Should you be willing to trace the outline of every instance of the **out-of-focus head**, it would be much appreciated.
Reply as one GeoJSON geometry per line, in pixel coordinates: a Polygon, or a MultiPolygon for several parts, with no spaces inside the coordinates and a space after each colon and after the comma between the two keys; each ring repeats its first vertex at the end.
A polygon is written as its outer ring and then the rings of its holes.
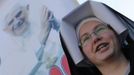
{"type": "Polygon", "coordinates": [[[20,36],[25,33],[28,29],[29,26],[28,21],[28,17],[29,13],[28,15],[29,7],[29,5],[25,6],[19,6],[14,8],[11,12],[7,14],[6,19],[5,17],[6,26],[4,30],[8,32],[9,33],[10,33],[15,36],[20,36]]]}

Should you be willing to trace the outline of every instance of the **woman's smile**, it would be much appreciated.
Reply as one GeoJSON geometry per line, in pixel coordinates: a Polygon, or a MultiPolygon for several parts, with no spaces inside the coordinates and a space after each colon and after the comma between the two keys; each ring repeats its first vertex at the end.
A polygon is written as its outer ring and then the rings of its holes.
{"type": "Polygon", "coordinates": [[[109,43],[105,42],[101,43],[96,47],[95,52],[103,53],[103,52],[107,51],[109,47],[109,43]]]}

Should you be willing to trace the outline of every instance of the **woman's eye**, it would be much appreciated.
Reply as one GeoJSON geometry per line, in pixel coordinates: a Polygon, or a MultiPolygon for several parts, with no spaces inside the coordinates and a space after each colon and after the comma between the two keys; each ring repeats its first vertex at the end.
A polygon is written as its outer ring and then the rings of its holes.
{"type": "Polygon", "coordinates": [[[106,28],[105,27],[102,27],[97,29],[96,30],[95,32],[97,33],[100,33],[104,31],[105,31],[106,28]]]}
{"type": "Polygon", "coordinates": [[[83,38],[83,43],[87,42],[90,38],[88,37],[90,36],[87,36],[83,38]]]}

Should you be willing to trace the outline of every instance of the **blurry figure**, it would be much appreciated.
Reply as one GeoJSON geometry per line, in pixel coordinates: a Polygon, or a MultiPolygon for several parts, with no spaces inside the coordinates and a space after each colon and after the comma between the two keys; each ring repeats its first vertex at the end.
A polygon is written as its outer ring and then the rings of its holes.
{"type": "Polygon", "coordinates": [[[9,33],[10,33],[15,36],[20,36],[25,32],[26,32],[29,27],[28,18],[29,5],[25,6],[18,6],[13,9],[14,10],[10,12],[7,16],[5,20],[6,22],[6,26],[4,30],[9,33]]]}

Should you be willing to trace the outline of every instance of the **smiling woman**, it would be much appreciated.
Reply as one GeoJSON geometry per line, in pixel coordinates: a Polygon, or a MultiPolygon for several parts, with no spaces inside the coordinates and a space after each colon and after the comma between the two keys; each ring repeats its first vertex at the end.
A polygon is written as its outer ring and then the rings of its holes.
{"type": "Polygon", "coordinates": [[[115,34],[115,31],[114,31],[107,26],[106,25],[105,23],[94,17],[91,18],[85,19],[84,19],[77,28],[78,28],[77,30],[78,34],[78,38],[79,38],[82,45],[80,46],[82,46],[82,50],[85,55],[89,61],[97,67],[103,75],[109,75],[109,71],[112,71],[112,75],[122,75],[126,74],[126,69],[128,68],[129,62],[126,58],[121,51],[121,42],[120,44],[118,37],[117,39],[117,34],[115,34]],[[115,67],[119,66],[118,67],[118,68],[115,67]],[[116,72],[115,70],[116,68],[116,72]],[[109,64],[110,63],[112,64],[109,64]]]}
{"type": "Polygon", "coordinates": [[[134,42],[131,37],[130,34],[133,30],[133,27],[132,27],[134,23],[130,20],[116,11],[112,9],[108,6],[104,4],[97,2],[91,1],[87,1],[76,9],[75,9],[64,17],[63,20],[64,24],[62,28],[62,31],[65,30],[64,33],[62,32],[63,40],[65,43],[68,51],[75,64],[77,65],[76,70],[76,71],[75,70],[75,66],[72,70],[79,73],[74,75],[83,75],[83,74],[88,75],[134,75],[134,69],[133,65],[134,59],[133,51],[134,47],[133,48],[134,42]],[[133,24],[132,25],[132,26],[129,25],[133,24]],[[129,36],[128,34],[129,32],[129,36]]]}

